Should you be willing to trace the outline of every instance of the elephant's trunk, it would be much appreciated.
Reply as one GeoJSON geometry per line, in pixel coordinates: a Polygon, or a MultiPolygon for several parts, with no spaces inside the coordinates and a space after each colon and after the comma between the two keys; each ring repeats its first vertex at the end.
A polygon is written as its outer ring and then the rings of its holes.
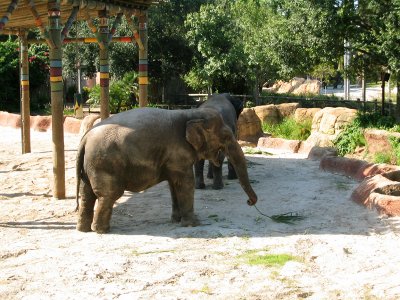
{"type": "Polygon", "coordinates": [[[252,205],[256,204],[258,198],[256,194],[252,188],[248,177],[247,166],[244,154],[240,146],[233,138],[231,142],[230,140],[226,145],[225,154],[227,155],[235,170],[240,183],[244,191],[245,191],[249,198],[247,201],[248,205],[252,205]]]}

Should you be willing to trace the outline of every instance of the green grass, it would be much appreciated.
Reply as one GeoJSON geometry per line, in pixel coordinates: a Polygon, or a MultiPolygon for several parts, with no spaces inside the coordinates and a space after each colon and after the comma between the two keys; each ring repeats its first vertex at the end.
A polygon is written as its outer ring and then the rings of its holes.
{"type": "Polygon", "coordinates": [[[272,137],[281,138],[292,140],[299,140],[303,141],[307,139],[311,133],[312,120],[308,119],[301,122],[296,122],[294,118],[290,117],[283,120],[283,121],[277,124],[273,124],[263,123],[262,128],[263,132],[271,134],[272,137]]]}
{"type": "Polygon", "coordinates": [[[267,250],[263,249],[259,250],[250,250],[239,256],[239,258],[243,260],[248,264],[254,266],[276,267],[280,267],[284,266],[287,262],[292,261],[297,261],[298,258],[289,254],[267,254],[267,250]]]}

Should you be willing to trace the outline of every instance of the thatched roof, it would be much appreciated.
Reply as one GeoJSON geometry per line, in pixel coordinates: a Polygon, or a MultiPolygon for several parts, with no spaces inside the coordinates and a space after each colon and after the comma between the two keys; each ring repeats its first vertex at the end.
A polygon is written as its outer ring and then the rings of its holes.
{"type": "MultiPolygon", "coordinates": [[[[47,24],[48,9],[47,0],[0,0],[0,26],[4,33],[21,29],[25,29],[37,27],[37,25],[32,8],[33,7],[45,27],[47,24]],[[13,7],[17,2],[17,6],[14,10],[13,7]],[[10,10],[13,12],[10,14],[10,10]]],[[[77,17],[78,20],[83,20],[88,12],[91,17],[98,17],[98,11],[107,8],[111,16],[119,13],[123,13],[126,15],[138,15],[142,11],[147,10],[149,6],[157,2],[153,0],[135,0],[131,1],[127,0],[61,0],[61,19],[64,24],[72,12],[73,7],[79,6],[79,11],[77,17]]]]}

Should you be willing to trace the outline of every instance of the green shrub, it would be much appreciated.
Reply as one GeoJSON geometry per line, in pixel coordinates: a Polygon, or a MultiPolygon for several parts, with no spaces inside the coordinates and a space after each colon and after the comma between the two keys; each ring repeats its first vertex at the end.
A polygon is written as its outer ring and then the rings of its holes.
{"type": "Polygon", "coordinates": [[[395,162],[396,165],[400,165],[400,138],[394,137],[395,136],[391,136],[390,138],[389,136],[389,141],[393,149],[393,154],[395,162]]]}
{"type": "Polygon", "coordinates": [[[263,132],[269,133],[274,137],[295,140],[306,140],[309,136],[311,134],[311,130],[312,120],[308,119],[301,122],[296,122],[293,117],[289,117],[284,119],[283,121],[277,124],[273,124],[263,123],[262,128],[263,132]]]}
{"type": "Polygon", "coordinates": [[[344,129],[337,137],[333,142],[337,150],[339,155],[343,156],[346,154],[354,152],[355,149],[360,146],[365,146],[365,139],[363,133],[363,129],[360,125],[360,121],[357,117],[353,122],[344,128],[344,129]]]}
{"type": "MultiPolygon", "coordinates": [[[[128,72],[122,80],[111,81],[109,91],[109,105],[111,113],[116,113],[133,108],[135,104],[137,97],[138,89],[138,85],[135,81],[137,74],[134,72],[128,72]]],[[[87,103],[93,106],[100,106],[100,87],[98,85],[89,90],[89,93],[87,103]]]]}

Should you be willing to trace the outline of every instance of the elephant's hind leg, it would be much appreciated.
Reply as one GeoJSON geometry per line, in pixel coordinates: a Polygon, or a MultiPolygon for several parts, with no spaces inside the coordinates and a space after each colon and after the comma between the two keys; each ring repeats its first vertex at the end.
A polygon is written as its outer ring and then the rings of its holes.
{"type": "Polygon", "coordinates": [[[121,187],[116,188],[117,184],[116,182],[110,182],[110,185],[104,184],[102,188],[101,192],[98,193],[98,201],[94,215],[93,222],[91,228],[94,231],[98,233],[107,233],[110,229],[110,224],[113,206],[116,201],[123,195],[124,189],[121,187]]]}
{"type": "Polygon", "coordinates": [[[93,219],[95,202],[97,198],[92,189],[90,185],[81,180],[80,187],[80,192],[81,198],[79,207],[78,218],[77,226],[76,227],[78,231],[87,232],[91,231],[91,226],[93,219]]]}

